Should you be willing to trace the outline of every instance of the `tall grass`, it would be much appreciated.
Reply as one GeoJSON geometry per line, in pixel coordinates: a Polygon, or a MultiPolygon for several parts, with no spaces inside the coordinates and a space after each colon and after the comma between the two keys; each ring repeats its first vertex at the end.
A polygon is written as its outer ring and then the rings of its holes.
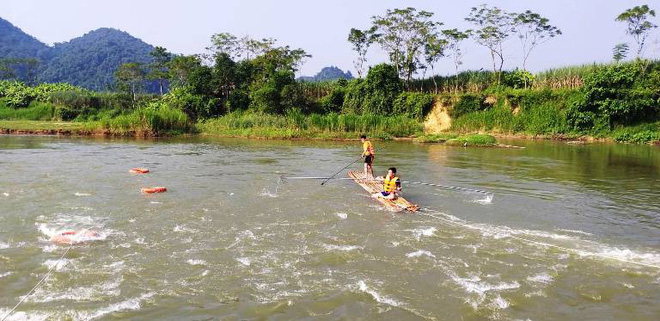
{"type": "Polygon", "coordinates": [[[193,127],[187,115],[178,109],[172,108],[164,104],[156,104],[151,104],[147,107],[139,108],[127,114],[120,115],[113,118],[104,118],[100,120],[103,128],[108,130],[114,134],[125,134],[134,133],[145,136],[182,133],[192,131],[193,127]]]}
{"type": "Polygon", "coordinates": [[[55,116],[55,108],[52,104],[40,102],[32,102],[28,107],[24,108],[12,108],[5,105],[0,100],[0,119],[5,120],[52,120],[55,116]]]}
{"type": "Polygon", "coordinates": [[[331,113],[322,115],[318,114],[305,115],[295,110],[284,115],[275,115],[259,113],[246,113],[234,112],[215,119],[211,119],[198,123],[198,127],[201,132],[224,135],[276,137],[283,138],[310,137],[358,137],[362,133],[375,137],[387,138],[392,137],[405,137],[421,133],[424,125],[419,121],[403,116],[392,116],[344,114],[331,113]]]}

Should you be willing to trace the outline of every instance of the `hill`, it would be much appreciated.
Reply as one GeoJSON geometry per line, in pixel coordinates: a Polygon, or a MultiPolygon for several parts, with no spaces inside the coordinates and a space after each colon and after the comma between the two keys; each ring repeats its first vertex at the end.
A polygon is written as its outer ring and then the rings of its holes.
{"type": "Polygon", "coordinates": [[[345,74],[342,70],[335,66],[328,66],[330,67],[325,67],[318,73],[314,77],[305,76],[301,76],[296,80],[303,82],[322,82],[331,81],[339,79],[345,79],[349,80],[354,78],[349,70],[345,74]]]}
{"type": "Polygon", "coordinates": [[[24,59],[35,58],[39,61],[37,79],[42,82],[64,82],[94,90],[105,90],[114,83],[114,73],[122,63],[129,62],[148,63],[151,59],[150,53],[154,47],[137,38],[132,36],[126,32],[110,28],[101,28],[90,32],[82,36],[63,43],[59,43],[51,47],[30,36],[4,19],[0,18],[0,59],[15,69],[13,73],[0,73],[0,76],[13,74],[21,78],[25,76],[24,67],[16,62],[16,58],[24,59]]]}
{"type": "Polygon", "coordinates": [[[0,58],[36,58],[43,61],[50,59],[51,48],[33,37],[27,34],[6,20],[0,18],[0,58]]]}
{"type": "Polygon", "coordinates": [[[114,73],[122,63],[133,62],[147,63],[152,60],[149,54],[154,47],[122,31],[109,28],[102,28],[90,32],[81,37],[73,39],[68,42],[57,44],[52,48],[53,57],[40,72],[40,80],[47,82],[65,82],[95,90],[104,90],[114,83],[114,73]]]}

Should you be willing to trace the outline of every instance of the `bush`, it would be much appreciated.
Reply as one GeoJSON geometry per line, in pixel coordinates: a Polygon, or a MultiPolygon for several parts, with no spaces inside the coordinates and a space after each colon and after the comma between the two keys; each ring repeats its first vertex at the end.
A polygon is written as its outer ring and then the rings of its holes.
{"type": "Polygon", "coordinates": [[[533,83],[534,77],[535,76],[528,71],[519,69],[508,72],[503,72],[501,77],[502,85],[516,89],[525,88],[531,87],[533,83]]]}
{"type": "Polygon", "coordinates": [[[459,117],[466,114],[486,109],[488,106],[485,102],[485,96],[481,94],[466,93],[459,96],[458,100],[450,111],[451,116],[455,118],[459,117]]]}
{"type": "Polygon", "coordinates": [[[433,102],[434,96],[426,93],[412,92],[402,92],[394,102],[393,110],[393,114],[398,115],[404,115],[410,118],[421,120],[428,114],[433,106],[433,102]]]}
{"type": "Polygon", "coordinates": [[[463,146],[482,146],[480,147],[489,146],[493,146],[497,143],[495,137],[489,135],[477,134],[462,136],[456,138],[447,140],[446,145],[463,146]]]}
{"type": "Polygon", "coordinates": [[[403,84],[393,66],[386,64],[381,64],[375,66],[370,69],[364,81],[358,80],[351,81],[348,85],[343,107],[343,112],[348,113],[364,113],[380,115],[392,115],[394,102],[403,90],[403,84]]]}
{"type": "Polygon", "coordinates": [[[660,93],[656,89],[660,84],[660,68],[655,64],[646,67],[646,62],[640,60],[635,63],[598,67],[595,71],[584,78],[584,85],[581,91],[584,98],[575,102],[570,108],[568,115],[570,124],[577,130],[608,131],[616,125],[628,125],[640,121],[657,118],[660,112],[660,93]]]}

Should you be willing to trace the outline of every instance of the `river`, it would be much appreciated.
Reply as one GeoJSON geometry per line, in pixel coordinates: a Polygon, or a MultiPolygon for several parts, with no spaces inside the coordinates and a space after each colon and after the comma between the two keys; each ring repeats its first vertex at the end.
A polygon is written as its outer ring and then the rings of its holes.
{"type": "Polygon", "coordinates": [[[332,180],[324,186],[313,180],[278,181],[281,176],[327,176],[358,157],[360,152],[359,142],[273,141],[195,137],[152,140],[0,136],[0,319],[25,298],[8,320],[105,320],[122,319],[163,320],[660,320],[660,147],[597,143],[584,145],[544,141],[504,141],[525,149],[447,147],[406,142],[377,142],[376,173],[383,174],[388,166],[396,166],[402,179],[485,190],[495,194],[491,201],[480,194],[408,184],[403,186],[405,197],[423,208],[416,214],[387,212],[350,180],[332,180]],[[60,259],[69,246],[52,244],[48,239],[59,230],[84,228],[99,231],[99,236],[73,247],[60,259]],[[139,189],[148,186],[166,186],[167,193],[144,195],[139,189]],[[131,167],[148,167],[152,172],[141,176],[128,173],[131,167]],[[52,268],[51,274],[29,297],[23,297],[52,268]]]}

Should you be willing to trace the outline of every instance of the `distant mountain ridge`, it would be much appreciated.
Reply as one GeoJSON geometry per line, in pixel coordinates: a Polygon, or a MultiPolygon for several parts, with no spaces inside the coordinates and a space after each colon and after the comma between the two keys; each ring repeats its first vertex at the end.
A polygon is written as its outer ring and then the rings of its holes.
{"type": "Polygon", "coordinates": [[[4,19],[0,18],[0,58],[35,58],[40,60],[38,71],[38,80],[42,82],[65,82],[94,90],[107,90],[114,82],[114,73],[122,63],[131,62],[147,63],[151,61],[150,53],[154,47],[137,38],[132,36],[126,32],[110,28],[102,28],[89,32],[82,36],[63,43],[58,43],[51,47],[30,36],[4,19]]]}
{"type": "Polygon", "coordinates": [[[302,82],[322,82],[331,81],[339,79],[345,79],[349,80],[354,78],[350,71],[344,72],[339,68],[335,66],[328,66],[330,67],[325,67],[318,73],[314,76],[311,77],[307,76],[302,76],[296,79],[302,82]]]}

